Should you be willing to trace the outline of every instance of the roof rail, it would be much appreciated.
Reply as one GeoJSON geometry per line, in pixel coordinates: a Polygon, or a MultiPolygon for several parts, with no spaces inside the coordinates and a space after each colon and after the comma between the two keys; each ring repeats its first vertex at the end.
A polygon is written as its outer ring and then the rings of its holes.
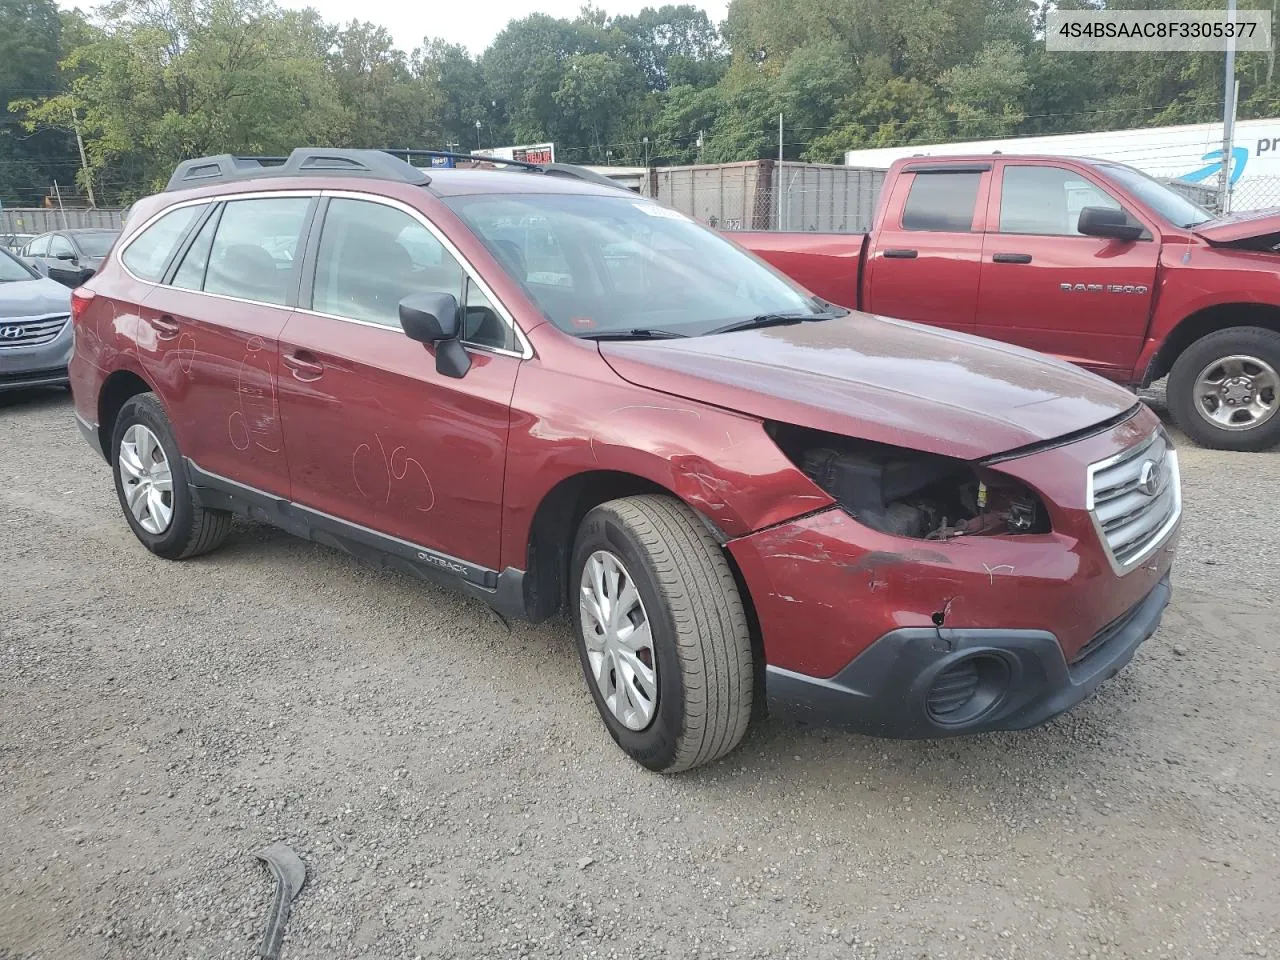
{"type": "Polygon", "coordinates": [[[540,165],[527,161],[508,159],[481,154],[425,149],[395,148],[386,148],[385,152],[395,155],[403,155],[408,159],[414,157],[425,157],[493,163],[518,167],[536,172],[544,169],[540,165]]]}
{"type": "Polygon", "coordinates": [[[605,176],[580,166],[560,163],[539,164],[479,154],[402,148],[378,149],[343,149],[297,148],[287,157],[248,157],[225,154],[183,161],[178,165],[165,188],[166,192],[223,182],[282,176],[298,176],[314,173],[327,175],[338,174],[400,182],[423,186],[432,182],[428,171],[409,162],[415,157],[434,157],[505,165],[551,176],[567,177],[622,190],[628,189],[605,176]]]}
{"type": "Polygon", "coordinates": [[[492,163],[517,167],[530,172],[542,173],[548,175],[574,178],[604,186],[625,190],[626,188],[609,178],[581,166],[559,163],[538,164],[533,162],[495,157],[484,154],[431,150],[399,148],[390,149],[386,152],[398,155],[402,154],[407,158],[417,156],[492,163]]]}
{"type": "Polygon", "coordinates": [[[581,166],[561,163],[544,164],[541,171],[548,175],[574,178],[604,186],[630,191],[621,184],[606,176],[581,166]]]}
{"type": "Polygon", "coordinates": [[[301,176],[310,173],[327,175],[344,174],[360,177],[394,181],[424,186],[430,183],[430,176],[423,170],[382,150],[353,149],[297,148],[287,157],[243,157],[225,154],[184,161],[178,165],[165,188],[165,192],[217,183],[280,176],[301,176]]]}

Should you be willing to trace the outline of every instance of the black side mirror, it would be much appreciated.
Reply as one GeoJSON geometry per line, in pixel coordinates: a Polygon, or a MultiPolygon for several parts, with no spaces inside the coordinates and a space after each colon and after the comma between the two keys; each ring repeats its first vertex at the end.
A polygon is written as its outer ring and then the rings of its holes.
{"type": "Polygon", "coordinates": [[[471,364],[470,358],[460,341],[461,329],[457,299],[450,294],[436,293],[420,293],[407,296],[399,302],[399,315],[402,328],[409,338],[434,347],[436,355],[436,369],[440,374],[459,379],[468,371],[471,364]]]}
{"type": "Polygon", "coordinates": [[[55,266],[49,266],[47,277],[72,288],[80,286],[94,275],[95,271],[74,266],[63,267],[55,266]]]}
{"type": "Polygon", "coordinates": [[[1115,239],[1132,242],[1137,240],[1144,234],[1144,228],[1131,220],[1123,210],[1115,208],[1098,206],[1087,206],[1081,209],[1076,230],[1083,235],[1115,239]]]}

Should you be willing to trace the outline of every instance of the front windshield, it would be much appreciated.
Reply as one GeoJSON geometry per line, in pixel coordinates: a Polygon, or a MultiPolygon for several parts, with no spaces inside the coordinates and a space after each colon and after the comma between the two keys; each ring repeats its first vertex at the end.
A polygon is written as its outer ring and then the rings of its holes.
{"type": "Polygon", "coordinates": [[[1129,191],[1168,222],[1176,226],[1186,228],[1198,225],[1214,218],[1213,214],[1164,185],[1135,169],[1121,164],[1101,163],[1096,166],[1105,175],[1129,191]]]}
{"type": "Polygon", "coordinates": [[[105,257],[118,236],[117,232],[96,232],[90,233],[77,234],[75,240],[80,249],[87,257],[98,258],[105,257]]]}
{"type": "Polygon", "coordinates": [[[33,279],[33,274],[15,258],[5,250],[0,249],[0,282],[27,281],[33,279]]]}
{"type": "Polygon", "coordinates": [[[570,334],[591,337],[638,330],[694,335],[764,314],[817,316],[824,305],[713,232],[660,205],[640,197],[569,194],[507,194],[452,197],[445,200],[525,290],[550,321],[570,334]]]}

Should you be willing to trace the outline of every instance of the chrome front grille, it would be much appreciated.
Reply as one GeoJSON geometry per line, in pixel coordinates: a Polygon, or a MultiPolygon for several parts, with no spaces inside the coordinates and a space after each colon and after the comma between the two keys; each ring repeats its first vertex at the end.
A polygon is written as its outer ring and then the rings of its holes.
{"type": "Polygon", "coordinates": [[[68,321],[68,315],[14,319],[0,318],[0,349],[36,346],[52,342],[56,338],[68,321]]]}
{"type": "Polygon", "coordinates": [[[1176,454],[1165,432],[1160,428],[1145,441],[1115,456],[1089,467],[1087,503],[1103,541],[1117,570],[1125,572],[1150,555],[1166,538],[1178,521],[1181,511],[1180,479],[1176,454]]]}

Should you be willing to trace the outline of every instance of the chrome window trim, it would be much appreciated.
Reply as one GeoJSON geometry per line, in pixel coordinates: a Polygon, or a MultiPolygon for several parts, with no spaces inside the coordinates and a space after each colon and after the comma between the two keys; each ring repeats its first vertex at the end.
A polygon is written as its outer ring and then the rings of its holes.
{"type": "MultiPolygon", "coordinates": [[[[321,190],[283,190],[276,191],[261,191],[196,198],[179,202],[163,208],[144,221],[113,254],[115,261],[128,276],[137,282],[157,287],[172,285],[141,278],[130,270],[123,259],[125,253],[152,224],[173,211],[187,207],[242,200],[284,197],[301,197],[310,198],[319,197],[321,190]]],[[[190,293],[223,298],[239,302],[279,307],[283,305],[216,294],[174,287],[190,293]]]]}
{"type": "MultiPolygon", "coordinates": [[[[406,336],[400,327],[354,318],[298,307],[291,312],[319,318],[354,324],[380,330],[397,333],[402,337],[406,336]]],[[[463,347],[469,351],[478,351],[521,359],[529,359],[524,354],[506,349],[473,343],[469,341],[461,341],[463,347]]]]}
{"type": "Polygon", "coordinates": [[[130,271],[123,259],[125,252],[149,227],[165,215],[181,208],[242,200],[284,197],[337,198],[379,203],[405,213],[428,230],[459,263],[466,274],[490,300],[503,320],[514,333],[521,349],[517,351],[462,340],[465,348],[520,359],[531,359],[534,355],[531,345],[510,311],[448,237],[418,210],[401,201],[376,194],[350,190],[302,190],[278,189],[195,198],[170,205],[158,211],[141,224],[113,255],[117,264],[134,281],[153,287],[169,287],[189,293],[234,302],[274,308],[386,330],[396,330],[392,326],[303,308],[178,287],[142,278],[130,271]]]}
{"type": "Polygon", "coordinates": [[[1123,563],[1117,560],[1095,511],[1095,478],[1098,473],[1120,462],[1139,458],[1162,434],[1163,428],[1158,428],[1143,442],[1088,466],[1086,486],[1086,507],[1096,533],[1114,572],[1122,576],[1133,571],[1163,547],[1179,523],[1183,509],[1180,478],[1180,468],[1176,451],[1166,436],[1166,460],[1169,464],[1169,480],[1173,490],[1174,505],[1169,517],[1156,532],[1143,550],[1123,563]]]}
{"type": "MultiPolygon", "coordinates": [[[[377,194],[350,190],[327,189],[320,192],[322,197],[345,199],[377,203],[403,212],[426,228],[458,262],[466,274],[480,289],[494,306],[501,317],[513,332],[521,348],[518,352],[462,340],[466,346],[494,353],[528,359],[534,355],[528,339],[510,311],[470,262],[444,233],[429,219],[415,208],[404,202],[377,194]]],[[[353,319],[308,310],[307,312],[336,319],[353,319]]],[[[372,324],[386,329],[395,329],[381,324],[372,324]]],[[[370,321],[356,321],[364,324],[370,321]]]]}

